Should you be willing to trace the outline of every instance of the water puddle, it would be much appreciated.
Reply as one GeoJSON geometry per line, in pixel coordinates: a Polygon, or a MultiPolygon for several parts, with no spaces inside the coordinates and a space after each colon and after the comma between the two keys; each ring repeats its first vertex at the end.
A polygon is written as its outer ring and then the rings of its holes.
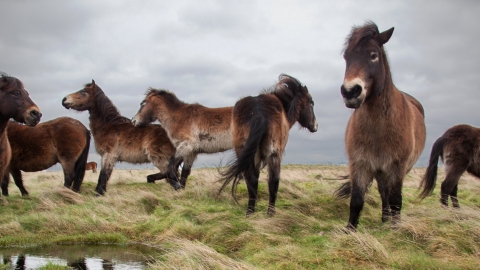
{"type": "Polygon", "coordinates": [[[155,256],[161,253],[161,250],[151,247],[143,245],[61,245],[41,247],[17,248],[0,249],[0,267],[9,264],[12,269],[26,270],[27,269],[37,269],[50,263],[57,265],[67,266],[73,269],[91,270],[104,269],[145,269],[149,263],[153,263],[155,256]]]}

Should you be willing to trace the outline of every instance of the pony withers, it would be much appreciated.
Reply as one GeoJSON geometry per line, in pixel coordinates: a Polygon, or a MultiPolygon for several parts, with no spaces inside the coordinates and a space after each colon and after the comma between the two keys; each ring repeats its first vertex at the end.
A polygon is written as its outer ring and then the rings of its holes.
{"type": "Polygon", "coordinates": [[[368,22],[363,26],[353,28],[347,39],[343,55],[346,62],[346,68],[344,81],[341,87],[341,94],[345,103],[346,107],[354,109],[347,126],[345,138],[346,151],[349,158],[350,180],[335,192],[338,197],[350,197],[350,214],[347,229],[355,230],[358,224],[359,216],[364,204],[364,195],[375,177],[382,202],[382,222],[392,219],[394,223],[399,221],[402,204],[402,191],[403,179],[416,162],[424,147],[426,134],[424,120],[424,113],[422,105],[413,97],[398,90],[393,83],[385,51],[383,45],[388,42],[393,33],[394,28],[380,33],[376,25],[372,22],[368,22]]]}
{"type": "Polygon", "coordinates": [[[457,196],[458,188],[458,183],[461,176],[465,171],[479,178],[480,178],[480,129],[469,125],[457,125],[449,129],[440,137],[436,140],[432,147],[428,166],[421,182],[420,188],[423,188],[419,196],[422,200],[434,191],[437,175],[438,161],[440,157],[443,162],[446,176],[441,185],[441,194],[440,201],[443,206],[448,206],[448,198],[450,197],[452,202],[452,206],[456,208],[460,207],[457,196]]]}
{"type": "MultiPolygon", "coordinates": [[[[94,139],[96,150],[101,156],[101,168],[97,186],[95,190],[98,194],[102,195],[106,192],[107,182],[111,175],[114,165],[118,160],[135,164],[152,162],[161,172],[147,176],[147,182],[152,183],[156,180],[166,178],[166,174],[169,158],[175,153],[175,149],[169,139],[164,129],[159,125],[148,125],[143,128],[138,128],[133,125],[130,120],[120,115],[119,111],[105,94],[101,88],[93,81],[86,85],[83,89],[71,94],[67,95],[62,101],[63,106],[68,109],[73,109],[79,111],[89,110],[90,129],[94,139]]],[[[168,182],[175,187],[179,188],[178,182],[168,182]]]]}
{"type": "Polygon", "coordinates": [[[246,183],[249,197],[246,215],[248,216],[254,212],[257,198],[258,180],[261,167],[268,165],[268,179],[269,201],[267,214],[271,216],[275,214],[275,205],[280,178],[281,161],[288,139],[290,129],[296,122],[311,132],[317,132],[318,126],[314,112],[314,103],[308,89],[296,79],[284,74],[280,74],[278,83],[270,89],[255,97],[250,96],[241,99],[234,105],[232,123],[234,148],[237,158],[229,162],[229,167],[223,172],[221,181],[224,181],[219,193],[231,182],[233,182],[231,192],[236,202],[237,200],[235,193],[237,185],[243,177],[246,183]]]}
{"type": "Polygon", "coordinates": [[[170,139],[176,148],[176,153],[171,158],[169,164],[169,179],[176,179],[176,169],[183,160],[183,166],[179,182],[182,187],[185,187],[187,179],[191,171],[192,166],[198,154],[205,153],[219,153],[233,148],[231,127],[232,111],[233,107],[211,108],[206,107],[199,104],[188,104],[179,100],[174,93],[166,90],[161,90],[150,88],[147,92],[145,97],[137,114],[131,119],[135,126],[142,126],[151,122],[158,120],[165,129],[170,139]]]}
{"type": "Polygon", "coordinates": [[[28,93],[25,89],[23,84],[19,79],[10,76],[4,73],[0,73],[0,176],[4,176],[11,159],[11,150],[6,131],[10,118],[12,118],[18,122],[27,124],[29,126],[36,126],[40,120],[42,115],[39,108],[37,106],[30,98],[28,93]]]}
{"type": "Polygon", "coordinates": [[[45,170],[57,163],[61,164],[64,174],[64,186],[78,193],[82,184],[85,172],[85,168],[90,146],[90,133],[86,127],[78,120],[67,117],[61,117],[56,119],[41,123],[34,127],[25,126],[15,122],[10,122],[7,128],[7,132],[12,151],[11,161],[9,168],[6,172],[1,185],[3,195],[8,195],[9,173],[13,176],[14,181],[23,196],[28,195],[28,193],[24,186],[21,171],[28,172],[33,172],[45,170]]]}

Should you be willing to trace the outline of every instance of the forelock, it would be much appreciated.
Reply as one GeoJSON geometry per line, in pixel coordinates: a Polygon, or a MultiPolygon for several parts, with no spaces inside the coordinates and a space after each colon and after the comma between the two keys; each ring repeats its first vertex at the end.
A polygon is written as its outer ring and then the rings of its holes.
{"type": "Polygon", "coordinates": [[[362,26],[354,26],[351,31],[348,37],[346,38],[345,45],[343,52],[348,52],[354,49],[357,45],[363,41],[369,39],[374,38],[380,33],[376,24],[370,21],[368,21],[362,26]]]}

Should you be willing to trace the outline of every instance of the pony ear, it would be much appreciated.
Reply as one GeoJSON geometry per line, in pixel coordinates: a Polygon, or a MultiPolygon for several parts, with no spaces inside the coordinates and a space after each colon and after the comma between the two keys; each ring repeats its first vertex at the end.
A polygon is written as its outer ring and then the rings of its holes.
{"type": "Polygon", "coordinates": [[[95,82],[92,78],[92,84],[91,82],[92,86],[95,86],[95,82]]]}
{"type": "Polygon", "coordinates": [[[388,42],[392,35],[394,30],[394,27],[393,27],[389,29],[379,34],[378,33],[376,40],[380,43],[378,44],[382,45],[388,42]]]}

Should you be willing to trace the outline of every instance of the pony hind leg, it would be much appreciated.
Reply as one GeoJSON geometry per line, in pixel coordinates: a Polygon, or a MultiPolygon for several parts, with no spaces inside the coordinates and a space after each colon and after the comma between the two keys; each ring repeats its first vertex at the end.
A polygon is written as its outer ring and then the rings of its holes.
{"type": "Polygon", "coordinates": [[[461,176],[465,171],[467,169],[468,161],[464,161],[456,162],[456,164],[452,164],[447,159],[445,165],[446,175],[445,179],[441,185],[441,197],[440,201],[443,206],[448,207],[448,199],[449,195],[452,199],[453,207],[460,207],[458,201],[457,195],[458,187],[458,183],[461,176]],[[452,196],[453,193],[453,198],[452,196]]]}
{"type": "Polygon", "coordinates": [[[270,158],[268,165],[268,169],[269,177],[268,181],[269,195],[269,203],[267,213],[270,217],[274,215],[276,211],[275,206],[279,186],[280,178],[281,165],[281,161],[277,154],[273,154],[270,158]]]}
{"type": "Polygon", "coordinates": [[[183,158],[182,156],[172,155],[170,159],[169,158],[169,162],[166,174],[167,182],[176,190],[180,189],[182,187],[179,181],[178,173],[178,169],[179,165],[183,162],[183,158]]]}
{"type": "Polygon", "coordinates": [[[255,212],[255,207],[257,199],[258,187],[258,181],[260,170],[258,169],[254,169],[253,171],[245,172],[244,175],[247,187],[249,199],[246,213],[246,217],[248,217],[255,212]]]}
{"type": "MultiPolygon", "coordinates": [[[[16,185],[19,189],[23,197],[24,196],[28,196],[29,194],[27,190],[25,188],[23,184],[23,180],[22,175],[20,170],[11,170],[10,172],[13,178],[16,185]]],[[[7,176],[9,175],[6,172],[7,176]]]]}
{"type": "Polygon", "coordinates": [[[61,164],[63,169],[64,177],[64,186],[67,188],[71,189],[73,184],[75,180],[75,168],[74,163],[66,161],[60,161],[61,164]]]}
{"type": "Polygon", "coordinates": [[[2,195],[5,196],[9,196],[8,189],[9,184],[10,180],[9,174],[8,170],[7,170],[4,175],[2,179],[1,187],[2,191],[2,195]]]}

